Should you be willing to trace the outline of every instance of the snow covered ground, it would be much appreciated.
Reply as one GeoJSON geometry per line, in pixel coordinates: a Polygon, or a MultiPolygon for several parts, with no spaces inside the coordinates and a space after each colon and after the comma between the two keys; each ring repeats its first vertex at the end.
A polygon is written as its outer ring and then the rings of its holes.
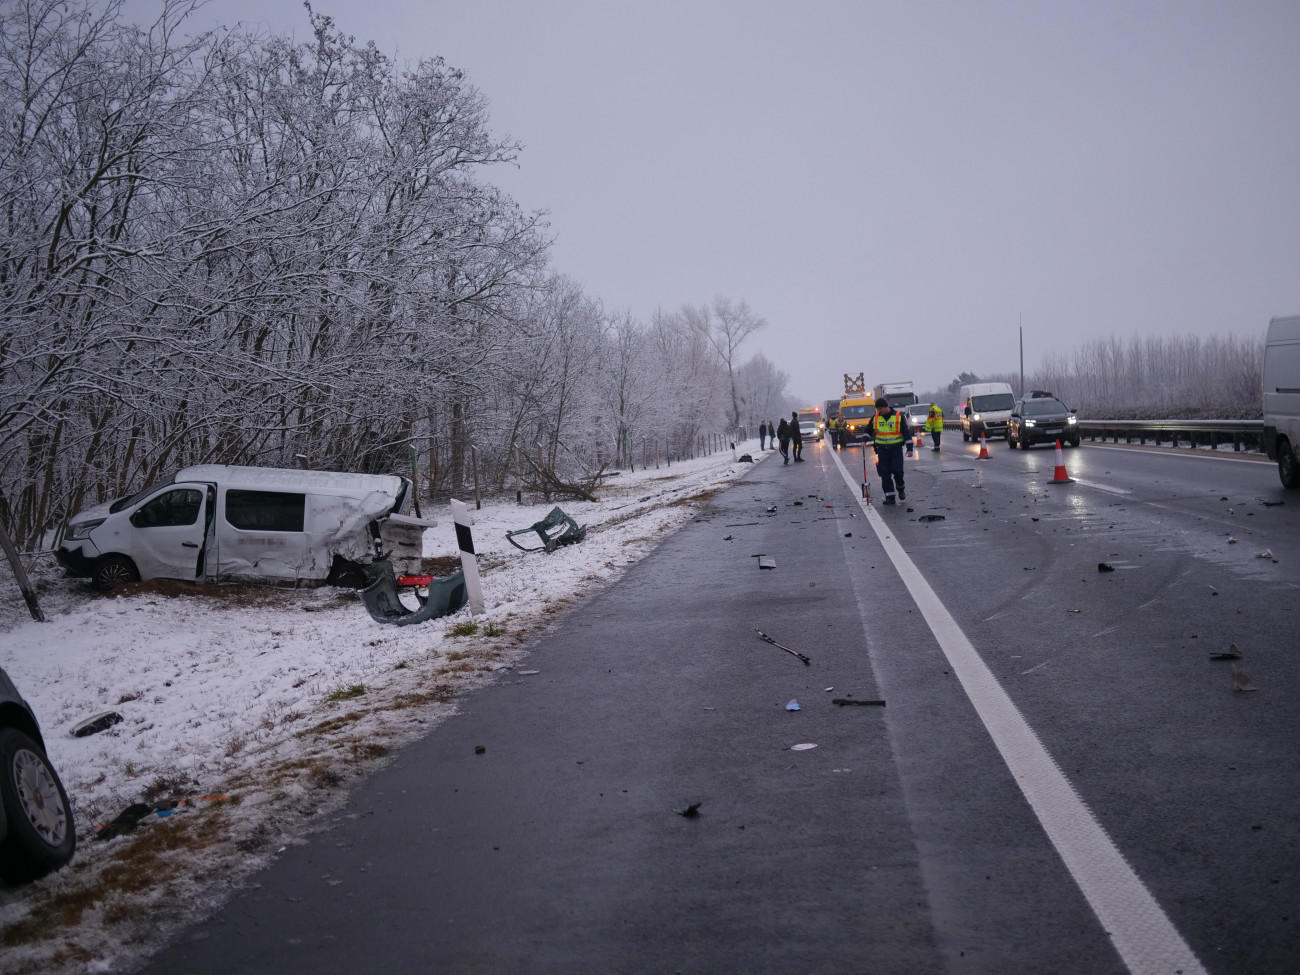
{"type": "MultiPolygon", "coordinates": [[[[492,501],[473,516],[487,614],[472,619],[468,610],[416,626],[383,625],[371,619],[355,592],[331,588],[295,591],[250,587],[139,583],[127,594],[103,596],[45,564],[35,572],[46,623],[32,622],[5,565],[0,567],[0,662],[32,706],[75,809],[79,851],[70,866],[23,888],[0,888],[0,969],[6,973],[119,971],[141,960],[170,929],[221,901],[233,884],[311,827],[314,819],[341,802],[349,785],[375,769],[394,748],[424,734],[454,712],[458,697],[503,671],[524,666],[528,642],[572,605],[610,583],[696,512],[701,501],[753,468],[734,459],[747,451],[761,459],[755,440],[708,457],[609,478],[598,503],[561,501],[560,506],[588,530],[585,540],[550,553],[522,553],[508,544],[504,532],[542,520],[553,505],[492,501]],[[96,832],[132,802],[164,807],[185,800],[172,815],[152,815],[124,835],[98,842],[96,832]],[[107,731],[77,740],[70,732],[79,721],[109,710],[124,720],[107,731]]],[[[442,505],[425,537],[426,558],[457,555],[451,512],[442,505]]]]}

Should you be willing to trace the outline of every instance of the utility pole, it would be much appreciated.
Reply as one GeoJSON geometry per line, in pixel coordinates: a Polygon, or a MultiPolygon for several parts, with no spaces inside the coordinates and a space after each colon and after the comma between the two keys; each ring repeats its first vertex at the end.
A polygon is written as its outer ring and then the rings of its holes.
{"type": "Polygon", "coordinates": [[[1022,399],[1025,394],[1024,371],[1023,342],[1023,314],[1021,311],[1020,316],[1019,341],[1020,351],[1020,395],[1022,399]]]}

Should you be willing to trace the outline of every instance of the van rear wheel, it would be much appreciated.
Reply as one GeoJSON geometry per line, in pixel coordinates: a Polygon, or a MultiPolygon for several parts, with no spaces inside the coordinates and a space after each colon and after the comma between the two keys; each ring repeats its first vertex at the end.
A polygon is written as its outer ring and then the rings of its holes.
{"type": "Polygon", "coordinates": [[[92,584],[98,589],[105,592],[110,591],[120,585],[141,580],[139,574],[131,559],[121,555],[108,555],[98,561],[92,573],[92,584]]]}
{"type": "Polygon", "coordinates": [[[1279,477],[1282,483],[1287,489],[1300,489],[1300,464],[1297,460],[1294,450],[1289,442],[1279,442],[1277,449],[1279,477]]]}

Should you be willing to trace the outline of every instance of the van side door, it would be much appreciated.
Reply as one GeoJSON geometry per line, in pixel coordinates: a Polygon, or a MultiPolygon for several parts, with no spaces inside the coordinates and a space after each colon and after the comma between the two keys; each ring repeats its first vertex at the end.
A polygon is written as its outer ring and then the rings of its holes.
{"type": "MultiPolygon", "coordinates": [[[[305,492],[235,488],[228,488],[221,492],[216,530],[217,550],[216,575],[223,578],[298,580],[304,569],[305,539],[304,529],[306,498],[305,492]]],[[[208,567],[209,576],[213,574],[213,566],[208,567]]]]}
{"type": "Polygon", "coordinates": [[[138,505],[129,517],[132,530],[129,551],[142,580],[165,578],[193,581],[197,579],[199,560],[203,545],[206,521],[207,485],[196,483],[171,484],[154,493],[138,505]]]}

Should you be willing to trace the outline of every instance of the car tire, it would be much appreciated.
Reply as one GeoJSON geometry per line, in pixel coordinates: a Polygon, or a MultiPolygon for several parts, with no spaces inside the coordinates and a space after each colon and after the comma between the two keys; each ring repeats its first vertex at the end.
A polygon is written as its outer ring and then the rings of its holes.
{"type": "Polygon", "coordinates": [[[1281,482],[1286,489],[1300,489],[1300,466],[1293,448],[1288,441],[1279,440],[1277,447],[1278,469],[1281,482]]]}
{"type": "Polygon", "coordinates": [[[1073,448],[1078,448],[1081,442],[1080,438],[1075,438],[1069,441],[1069,445],[1073,448]]]}
{"type": "Polygon", "coordinates": [[[91,575],[92,585],[101,591],[108,592],[122,584],[140,581],[140,576],[133,562],[124,555],[107,555],[97,561],[91,575]]]}
{"type": "Polygon", "coordinates": [[[3,804],[9,833],[0,847],[0,877],[10,884],[26,882],[61,867],[72,858],[76,847],[75,825],[66,791],[40,745],[24,732],[15,728],[0,729],[0,800],[3,804]]]}

